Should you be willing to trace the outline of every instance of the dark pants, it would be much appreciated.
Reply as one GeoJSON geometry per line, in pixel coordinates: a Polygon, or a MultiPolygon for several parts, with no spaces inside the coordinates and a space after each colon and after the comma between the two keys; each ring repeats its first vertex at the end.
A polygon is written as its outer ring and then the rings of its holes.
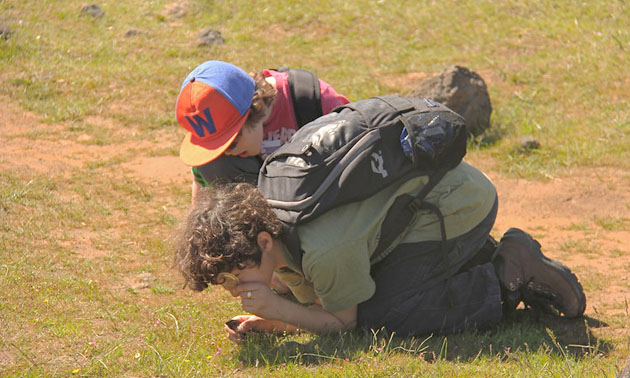
{"type": "Polygon", "coordinates": [[[444,246],[439,242],[435,241],[404,244],[399,245],[383,260],[372,266],[371,274],[376,284],[376,291],[373,297],[358,306],[358,326],[376,329],[385,328],[389,331],[401,335],[437,333],[442,334],[457,332],[467,329],[487,327],[497,323],[502,319],[501,296],[499,281],[490,260],[492,253],[485,253],[483,248],[489,241],[489,233],[495,221],[497,209],[496,201],[492,211],[476,228],[461,236],[448,240],[444,246]],[[478,265],[467,264],[474,260],[478,265]],[[446,259],[442,251],[448,251],[446,259]],[[487,256],[480,259],[481,254],[487,256]]]}
{"type": "Polygon", "coordinates": [[[258,156],[243,158],[235,156],[221,155],[220,157],[197,168],[207,183],[247,182],[256,185],[259,171],[262,165],[262,159],[258,156]]]}

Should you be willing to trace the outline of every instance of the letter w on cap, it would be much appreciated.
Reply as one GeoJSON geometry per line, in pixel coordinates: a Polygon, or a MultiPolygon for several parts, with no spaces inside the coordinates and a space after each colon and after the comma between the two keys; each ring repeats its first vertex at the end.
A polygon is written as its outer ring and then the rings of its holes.
{"type": "Polygon", "coordinates": [[[205,133],[203,129],[205,127],[209,134],[212,134],[216,132],[216,129],[212,118],[210,112],[209,107],[204,110],[205,119],[199,115],[193,115],[194,120],[187,116],[186,118],[199,137],[204,137],[205,133]]]}

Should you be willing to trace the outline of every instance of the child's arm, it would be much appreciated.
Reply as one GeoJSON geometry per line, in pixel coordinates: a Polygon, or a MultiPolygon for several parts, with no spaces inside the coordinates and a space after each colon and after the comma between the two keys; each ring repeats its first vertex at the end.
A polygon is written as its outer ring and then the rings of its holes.
{"type": "Polygon", "coordinates": [[[209,186],[208,182],[204,178],[198,168],[199,167],[192,167],[191,170],[192,175],[191,196],[191,201],[194,206],[195,200],[196,199],[201,188],[209,186]]]}
{"type": "Polygon", "coordinates": [[[241,298],[243,309],[265,320],[265,322],[258,320],[259,326],[252,325],[252,329],[267,331],[267,326],[273,325],[285,327],[284,323],[290,326],[308,330],[317,333],[332,333],[355,327],[357,318],[357,306],[353,305],[343,310],[336,312],[326,312],[319,304],[307,307],[279,296],[271,291],[269,287],[261,283],[252,282],[239,285],[237,289],[241,298]]]}
{"type": "Polygon", "coordinates": [[[298,328],[287,323],[280,321],[269,320],[253,315],[240,315],[235,317],[225,325],[228,333],[228,338],[233,341],[237,342],[242,341],[242,336],[249,331],[287,333],[293,333],[299,330],[298,328]]]}
{"type": "Polygon", "coordinates": [[[194,176],[193,177],[192,183],[191,198],[191,202],[194,206],[195,200],[196,198],[201,187],[201,186],[196,180],[194,176]]]}

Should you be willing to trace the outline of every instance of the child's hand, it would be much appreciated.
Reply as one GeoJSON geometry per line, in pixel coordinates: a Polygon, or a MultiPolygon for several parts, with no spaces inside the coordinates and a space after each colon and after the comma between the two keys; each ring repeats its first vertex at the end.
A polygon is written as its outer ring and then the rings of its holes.
{"type": "Polygon", "coordinates": [[[243,310],[266,319],[279,319],[281,315],[278,313],[279,307],[277,302],[281,298],[276,294],[274,293],[270,287],[263,283],[257,282],[249,282],[241,284],[235,288],[239,296],[240,296],[243,310]]]}
{"type": "Polygon", "coordinates": [[[272,276],[271,287],[273,289],[278,293],[284,294],[285,293],[289,293],[290,291],[289,287],[287,286],[285,282],[281,280],[275,272],[274,272],[272,276]]]}
{"type": "Polygon", "coordinates": [[[233,318],[229,321],[225,323],[225,327],[228,334],[228,339],[234,342],[239,342],[243,340],[243,336],[246,334],[248,326],[243,324],[253,315],[240,315],[233,318]]]}
{"type": "Polygon", "coordinates": [[[233,342],[237,343],[243,341],[245,335],[249,332],[274,332],[278,326],[284,323],[267,320],[254,315],[239,315],[226,322],[225,328],[228,333],[228,339],[233,342]]]}

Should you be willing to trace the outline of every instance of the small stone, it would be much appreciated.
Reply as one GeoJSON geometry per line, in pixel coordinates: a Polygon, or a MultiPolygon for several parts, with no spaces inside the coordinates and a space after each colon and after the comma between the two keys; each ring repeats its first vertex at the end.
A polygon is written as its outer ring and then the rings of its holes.
{"type": "Polygon", "coordinates": [[[220,32],[214,29],[210,28],[205,28],[198,34],[197,38],[199,47],[206,46],[210,46],[216,44],[223,44],[225,41],[220,32]]]}
{"type": "Polygon", "coordinates": [[[519,143],[521,150],[525,151],[529,151],[539,149],[540,147],[540,143],[534,137],[530,136],[525,136],[520,138],[519,139],[519,143]]]}
{"type": "Polygon", "coordinates": [[[94,18],[102,18],[105,14],[105,13],[98,5],[94,4],[86,4],[88,5],[83,5],[81,9],[81,14],[90,16],[94,18]]]}
{"type": "Polygon", "coordinates": [[[128,285],[130,289],[137,290],[146,289],[151,287],[151,285],[155,280],[155,276],[150,273],[146,272],[138,275],[137,275],[135,280],[134,280],[128,285]]]}
{"type": "Polygon", "coordinates": [[[180,1],[178,2],[172,3],[165,5],[163,13],[165,17],[172,18],[181,18],[185,16],[188,12],[190,5],[187,1],[180,1]]]}
{"type": "Polygon", "coordinates": [[[146,34],[146,32],[136,29],[130,29],[125,32],[124,37],[128,38],[129,37],[138,36],[136,35],[146,34]]]}
{"type": "Polygon", "coordinates": [[[145,272],[140,274],[136,277],[141,281],[147,283],[151,283],[155,280],[155,276],[151,273],[147,272],[145,272]]]}
{"type": "Polygon", "coordinates": [[[11,28],[9,26],[2,23],[0,23],[0,38],[7,40],[9,39],[12,34],[13,33],[11,28]]]}

